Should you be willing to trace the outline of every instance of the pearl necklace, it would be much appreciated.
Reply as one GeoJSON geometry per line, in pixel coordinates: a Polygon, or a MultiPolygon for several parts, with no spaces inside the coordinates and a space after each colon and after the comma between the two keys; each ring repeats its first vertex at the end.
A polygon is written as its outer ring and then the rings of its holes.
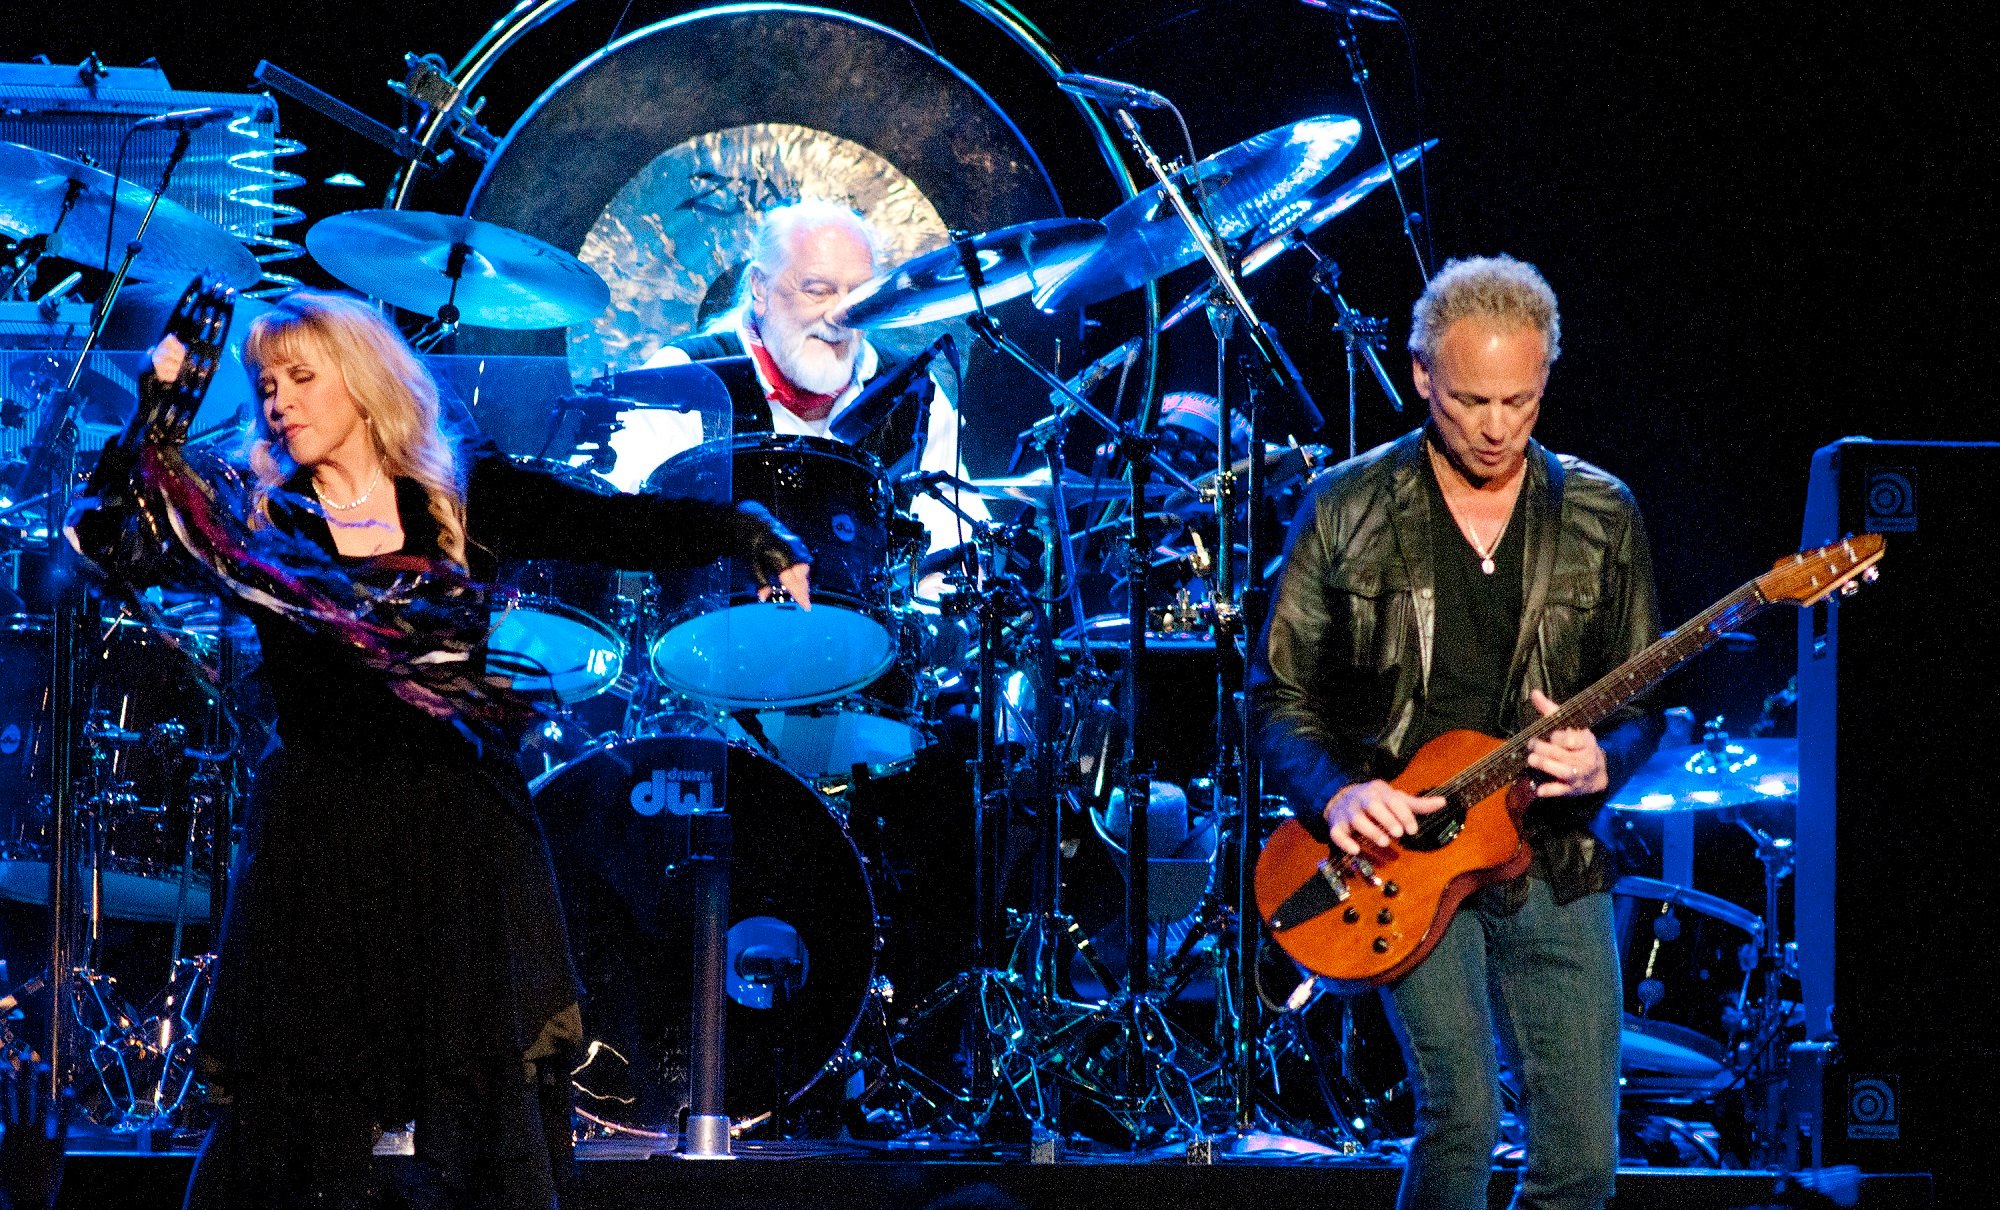
{"type": "Polygon", "coordinates": [[[348,511],[359,507],[366,503],[380,485],[383,479],[381,467],[378,463],[373,480],[365,491],[348,503],[337,503],[326,497],[323,492],[319,493],[322,505],[337,511],[348,511]]]}

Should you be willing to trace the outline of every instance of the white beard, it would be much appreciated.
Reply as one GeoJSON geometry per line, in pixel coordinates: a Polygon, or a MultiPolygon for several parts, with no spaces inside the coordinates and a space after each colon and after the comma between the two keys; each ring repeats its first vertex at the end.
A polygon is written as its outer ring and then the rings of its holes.
{"type": "Polygon", "coordinates": [[[774,317],[766,317],[761,326],[760,334],[774,363],[791,384],[805,392],[824,395],[838,394],[851,384],[860,350],[858,334],[818,323],[802,328],[790,328],[774,317]],[[844,336],[848,343],[848,350],[843,354],[819,337],[844,336]]]}

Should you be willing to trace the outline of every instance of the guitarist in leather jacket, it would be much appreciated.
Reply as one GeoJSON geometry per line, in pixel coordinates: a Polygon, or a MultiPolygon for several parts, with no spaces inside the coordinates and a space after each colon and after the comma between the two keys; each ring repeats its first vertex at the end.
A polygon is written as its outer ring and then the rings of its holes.
{"type": "MultiPolygon", "coordinates": [[[[1430,404],[1427,425],[1323,474],[1294,522],[1265,634],[1254,648],[1248,694],[1268,786],[1290,798],[1300,820],[1349,853],[1392,844],[1445,799],[1409,795],[1387,783],[1425,742],[1458,727],[1509,736],[1648,645],[1660,632],[1649,545],[1630,491],[1602,469],[1543,448],[1531,438],[1561,334],[1554,293],[1534,267],[1505,256],[1448,262],[1416,304],[1410,345],[1416,389],[1430,404]]],[[[1417,1133],[1398,1199],[1402,1210],[1484,1207],[1499,1116],[1498,1063],[1504,1055],[1519,1090],[1529,1152],[1515,1204],[1563,1209],[1601,1206],[1614,1189],[1622,996],[1609,893],[1617,872],[1590,827],[1607,794],[1653,753],[1661,728],[1656,714],[1632,704],[1593,730],[1559,730],[1535,744],[1528,761],[1539,784],[1523,825],[1534,858],[1528,874],[1474,895],[1452,919],[1435,951],[1383,993],[1416,1090],[1417,1133]]]]}

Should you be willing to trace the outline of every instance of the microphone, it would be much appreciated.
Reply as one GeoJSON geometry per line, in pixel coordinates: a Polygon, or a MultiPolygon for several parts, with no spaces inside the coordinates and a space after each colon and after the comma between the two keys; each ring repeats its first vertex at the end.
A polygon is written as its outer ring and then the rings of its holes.
{"type": "Polygon", "coordinates": [[[191,131],[215,122],[231,120],[242,115],[237,110],[220,107],[198,107],[146,117],[134,123],[132,130],[160,129],[178,132],[191,131]]]}
{"type": "Polygon", "coordinates": [[[929,364],[940,355],[946,355],[956,363],[956,343],[951,333],[946,332],[924,350],[889,371],[868,382],[850,405],[832,423],[829,435],[849,444],[855,444],[865,438],[909,396],[919,394],[928,399],[932,385],[926,373],[929,364]]]}
{"type": "Polygon", "coordinates": [[[1403,18],[1397,10],[1381,0],[1301,0],[1309,6],[1330,11],[1341,12],[1350,17],[1390,23],[1400,22],[1403,18]]]}
{"type": "Polygon", "coordinates": [[[1171,102],[1163,94],[1128,83],[1104,77],[1080,73],[1064,73],[1056,77],[1056,84],[1063,91],[1114,107],[1149,109],[1172,108],[1171,102]]]}

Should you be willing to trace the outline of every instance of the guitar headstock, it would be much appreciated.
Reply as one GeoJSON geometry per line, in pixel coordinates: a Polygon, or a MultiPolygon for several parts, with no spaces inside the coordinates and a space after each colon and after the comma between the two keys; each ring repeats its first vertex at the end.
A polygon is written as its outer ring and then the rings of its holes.
{"type": "Polygon", "coordinates": [[[1885,552],[1885,540],[1880,534],[1864,533],[1826,546],[1782,558],[1775,563],[1772,570],[1756,579],[1757,590],[1770,602],[1791,601],[1803,607],[1815,604],[1836,590],[1852,591],[1859,583],[1874,580],[1877,574],[1875,568],[1885,552]]]}

